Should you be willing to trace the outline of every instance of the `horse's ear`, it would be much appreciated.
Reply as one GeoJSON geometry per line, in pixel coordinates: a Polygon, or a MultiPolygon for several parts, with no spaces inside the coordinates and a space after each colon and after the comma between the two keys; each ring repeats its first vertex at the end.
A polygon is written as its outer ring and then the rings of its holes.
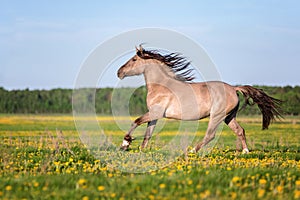
{"type": "Polygon", "coordinates": [[[140,57],[142,56],[142,52],[138,49],[136,47],[136,55],[140,57]]]}
{"type": "Polygon", "coordinates": [[[144,50],[142,46],[142,44],[139,45],[139,49],[142,53],[144,50]]]}
{"type": "Polygon", "coordinates": [[[142,46],[140,45],[139,44],[139,48],[135,47],[136,49],[136,54],[140,57],[144,56],[144,50],[142,46]]]}

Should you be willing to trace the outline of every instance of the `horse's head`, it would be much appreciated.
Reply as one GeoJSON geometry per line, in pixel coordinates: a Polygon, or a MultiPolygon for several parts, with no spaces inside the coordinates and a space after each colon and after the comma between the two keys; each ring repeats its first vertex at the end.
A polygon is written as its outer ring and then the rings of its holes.
{"type": "Polygon", "coordinates": [[[144,54],[145,51],[141,45],[140,44],[139,48],[136,48],[136,55],[135,55],[122,66],[119,69],[117,74],[120,79],[122,79],[127,76],[130,76],[139,75],[143,73],[145,69],[145,62],[146,62],[144,58],[145,55],[144,54]]]}

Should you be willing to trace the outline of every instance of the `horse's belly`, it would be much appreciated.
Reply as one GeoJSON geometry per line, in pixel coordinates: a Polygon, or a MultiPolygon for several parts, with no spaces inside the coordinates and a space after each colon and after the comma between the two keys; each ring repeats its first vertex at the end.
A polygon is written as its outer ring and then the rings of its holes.
{"type": "Polygon", "coordinates": [[[208,110],[203,108],[198,105],[188,104],[182,104],[180,105],[176,105],[168,107],[165,112],[165,117],[167,118],[183,120],[198,120],[206,117],[209,116],[209,112],[208,110]]]}

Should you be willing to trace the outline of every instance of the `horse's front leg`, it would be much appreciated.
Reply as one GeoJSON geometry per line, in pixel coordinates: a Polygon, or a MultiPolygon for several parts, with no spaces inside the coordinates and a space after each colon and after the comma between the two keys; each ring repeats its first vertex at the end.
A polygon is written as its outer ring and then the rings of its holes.
{"type": "Polygon", "coordinates": [[[140,117],[135,120],[132,124],[130,129],[126,135],[125,134],[124,139],[122,143],[121,148],[123,150],[127,150],[129,146],[133,140],[132,136],[131,136],[134,130],[140,125],[144,123],[152,121],[151,120],[149,114],[149,112],[140,117]]]}
{"type": "Polygon", "coordinates": [[[152,136],[153,132],[157,122],[157,120],[153,120],[149,122],[148,123],[147,130],[146,130],[143,142],[141,147],[142,149],[146,147],[148,143],[148,142],[152,136]]]}

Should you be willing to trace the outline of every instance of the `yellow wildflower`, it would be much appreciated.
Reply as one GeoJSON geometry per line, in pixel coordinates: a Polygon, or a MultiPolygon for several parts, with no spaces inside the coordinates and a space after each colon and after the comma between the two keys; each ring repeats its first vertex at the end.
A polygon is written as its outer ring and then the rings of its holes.
{"type": "Polygon", "coordinates": [[[237,193],[236,192],[232,192],[230,193],[231,199],[236,199],[237,197],[237,193]]]}
{"type": "Polygon", "coordinates": [[[267,182],[267,180],[265,179],[260,179],[259,182],[260,185],[265,185],[267,182]]]}
{"type": "Polygon", "coordinates": [[[188,180],[187,183],[188,185],[192,185],[193,183],[193,181],[192,180],[188,180]]]}
{"type": "Polygon", "coordinates": [[[159,188],[163,189],[167,186],[163,183],[159,185],[159,188]]]}
{"type": "Polygon", "coordinates": [[[300,180],[297,180],[295,183],[296,187],[299,188],[300,188],[300,180]]]}
{"type": "Polygon", "coordinates": [[[230,185],[233,186],[235,186],[240,187],[241,185],[241,178],[237,176],[234,176],[231,181],[230,185]]]}
{"type": "Polygon", "coordinates": [[[5,187],[6,192],[7,191],[11,191],[12,190],[12,186],[9,185],[5,187]]]}
{"type": "Polygon", "coordinates": [[[260,198],[264,196],[265,194],[265,190],[263,189],[258,189],[258,197],[260,198]]]}
{"type": "Polygon", "coordinates": [[[89,197],[88,196],[84,196],[83,198],[82,196],[82,200],[89,200],[89,197]]]}
{"type": "Polygon", "coordinates": [[[33,185],[34,187],[38,187],[39,185],[39,183],[35,181],[34,180],[33,185]]]}
{"type": "Polygon", "coordinates": [[[99,185],[97,189],[99,190],[97,191],[104,191],[105,189],[105,187],[101,185],[100,186],[99,185]]]}
{"type": "Polygon", "coordinates": [[[116,193],[111,193],[110,196],[112,198],[116,197],[116,193]]]}
{"type": "Polygon", "coordinates": [[[236,176],[235,176],[232,178],[232,182],[236,182],[240,181],[240,177],[236,176]]]}
{"type": "Polygon", "coordinates": [[[294,193],[294,198],[296,199],[300,199],[300,190],[295,190],[294,193]]]}
{"type": "Polygon", "coordinates": [[[77,190],[79,188],[83,188],[83,189],[87,188],[87,180],[85,179],[79,179],[76,185],[77,190]]]}
{"type": "Polygon", "coordinates": [[[283,193],[284,189],[284,187],[282,186],[277,186],[277,188],[276,188],[278,193],[281,194],[283,193]]]}
{"type": "Polygon", "coordinates": [[[202,199],[204,199],[209,197],[210,195],[210,191],[208,190],[203,191],[205,192],[200,193],[201,200],[202,199]]]}

